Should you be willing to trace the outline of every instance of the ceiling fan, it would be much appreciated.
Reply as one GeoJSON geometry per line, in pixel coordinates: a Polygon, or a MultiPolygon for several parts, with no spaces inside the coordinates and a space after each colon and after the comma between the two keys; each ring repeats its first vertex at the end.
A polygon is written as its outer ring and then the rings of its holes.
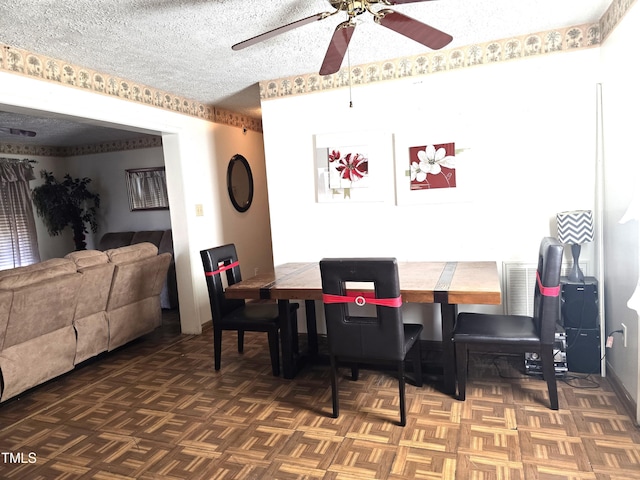
{"type": "Polygon", "coordinates": [[[356,26],[355,19],[358,15],[368,12],[373,16],[376,23],[414,40],[434,50],[442,48],[452,41],[452,36],[426,24],[393,10],[385,8],[376,11],[371,8],[377,4],[386,6],[434,0],[327,0],[336,11],[319,13],[282,26],[233,45],[232,50],[240,50],[283,33],[304,25],[327,18],[341,11],[347,13],[348,19],[337,26],[332,37],[322,65],[320,71],[320,75],[329,75],[339,70],[356,26]]]}
{"type": "Polygon", "coordinates": [[[36,136],[36,132],[27,130],[18,129],[16,128],[0,127],[0,133],[6,133],[6,134],[22,136],[32,137],[36,136]]]}

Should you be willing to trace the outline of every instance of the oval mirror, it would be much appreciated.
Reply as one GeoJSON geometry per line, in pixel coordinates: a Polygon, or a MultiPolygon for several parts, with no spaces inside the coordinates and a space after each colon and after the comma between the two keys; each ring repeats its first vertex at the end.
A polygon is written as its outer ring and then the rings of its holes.
{"type": "Polygon", "coordinates": [[[227,175],[227,186],[231,202],[237,211],[244,212],[248,210],[252,202],[253,194],[253,179],[249,163],[242,155],[236,153],[231,159],[228,166],[227,175]]]}

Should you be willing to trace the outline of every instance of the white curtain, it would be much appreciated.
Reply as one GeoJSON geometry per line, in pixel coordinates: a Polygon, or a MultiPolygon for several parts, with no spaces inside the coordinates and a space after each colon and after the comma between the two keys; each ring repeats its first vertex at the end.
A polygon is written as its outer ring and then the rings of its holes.
{"type": "Polygon", "coordinates": [[[36,263],[40,261],[29,181],[35,178],[30,164],[24,160],[13,160],[0,158],[0,270],[36,263]]]}
{"type": "Polygon", "coordinates": [[[168,207],[168,196],[166,186],[165,172],[164,169],[152,169],[146,170],[129,171],[132,203],[132,209],[145,209],[164,208],[168,207]]]}

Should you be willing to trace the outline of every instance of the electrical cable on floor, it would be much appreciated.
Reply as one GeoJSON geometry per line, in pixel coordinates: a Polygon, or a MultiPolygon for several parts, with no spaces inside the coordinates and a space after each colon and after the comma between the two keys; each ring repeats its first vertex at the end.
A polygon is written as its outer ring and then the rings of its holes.
{"type": "MultiPolygon", "coordinates": [[[[492,362],[495,369],[499,377],[503,379],[519,379],[528,378],[529,376],[523,373],[518,376],[508,376],[505,374],[503,374],[498,363],[499,359],[504,359],[513,358],[513,355],[494,355],[492,358],[492,362]]],[[[516,368],[512,366],[513,370],[516,368]]]]}
{"type": "MultiPolygon", "coordinates": [[[[595,389],[600,387],[599,382],[592,378],[592,375],[599,373],[599,368],[597,370],[590,372],[586,372],[583,376],[573,372],[568,372],[561,376],[557,376],[557,381],[561,381],[567,385],[575,389],[595,389]],[[577,385],[571,382],[574,381],[587,382],[587,385],[577,385]]],[[[498,363],[500,359],[514,358],[512,355],[491,355],[492,363],[498,376],[503,379],[514,380],[526,378],[531,376],[530,374],[522,373],[518,376],[509,376],[503,373],[499,364],[498,363]]],[[[607,347],[611,348],[613,341],[613,334],[624,334],[623,330],[619,329],[611,332],[607,335],[607,347]]],[[[606,350],[600,359],[600,365],[606,357],[606,350]]],[[[554,350],[554,358],[556,354],[554,350]]]]}
{"type": "MultiPolygon", "coordinates": [[[[595,371],[589,372],[584,376],[579,376],[574,373],[561,379],[564,383],[574,388],[579,389],[592,389],[599,388],[599,383],[595,379],[589,378],[593,375],[599,373],[599,368],[595,371]],[[579,380],[584,382],[588,382],[592,384],[591,386],[581,386],[568,383],[573,380],[579,380]]],[[[607,348],[611,348],[613,344],[613,334],[623,334],[623,330],[619,329],[611,332],[607,335],[607,348]]],[[[602,362],[605,359],[607,354],[605,348],[605,352],[600,359],[600,366],[602,362]]]]}
{"type": "Polygon", "coordinates": [[[593,379],[590,378],[593,373],[589,373],[584,376],[580,376],[574,373],[558,378],[558,380],[573,388],[578,389],[595,389],[600,387],[599,383],[593,379]],[[589,383],[591,385],[578,385],[570,383],[572,381],[580,381],[589,383]]]}

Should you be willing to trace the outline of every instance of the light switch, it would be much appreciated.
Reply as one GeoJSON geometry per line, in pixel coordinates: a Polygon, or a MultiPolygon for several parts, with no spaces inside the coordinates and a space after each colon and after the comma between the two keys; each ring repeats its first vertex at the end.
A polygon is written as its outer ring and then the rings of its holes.
{"type": "Polygon", "coordinates": [[[203,209],[203,205],[201,204],[197,204],[195,205],[196,211],[196,216],[203,216],[204,214],[203,209]]]}

